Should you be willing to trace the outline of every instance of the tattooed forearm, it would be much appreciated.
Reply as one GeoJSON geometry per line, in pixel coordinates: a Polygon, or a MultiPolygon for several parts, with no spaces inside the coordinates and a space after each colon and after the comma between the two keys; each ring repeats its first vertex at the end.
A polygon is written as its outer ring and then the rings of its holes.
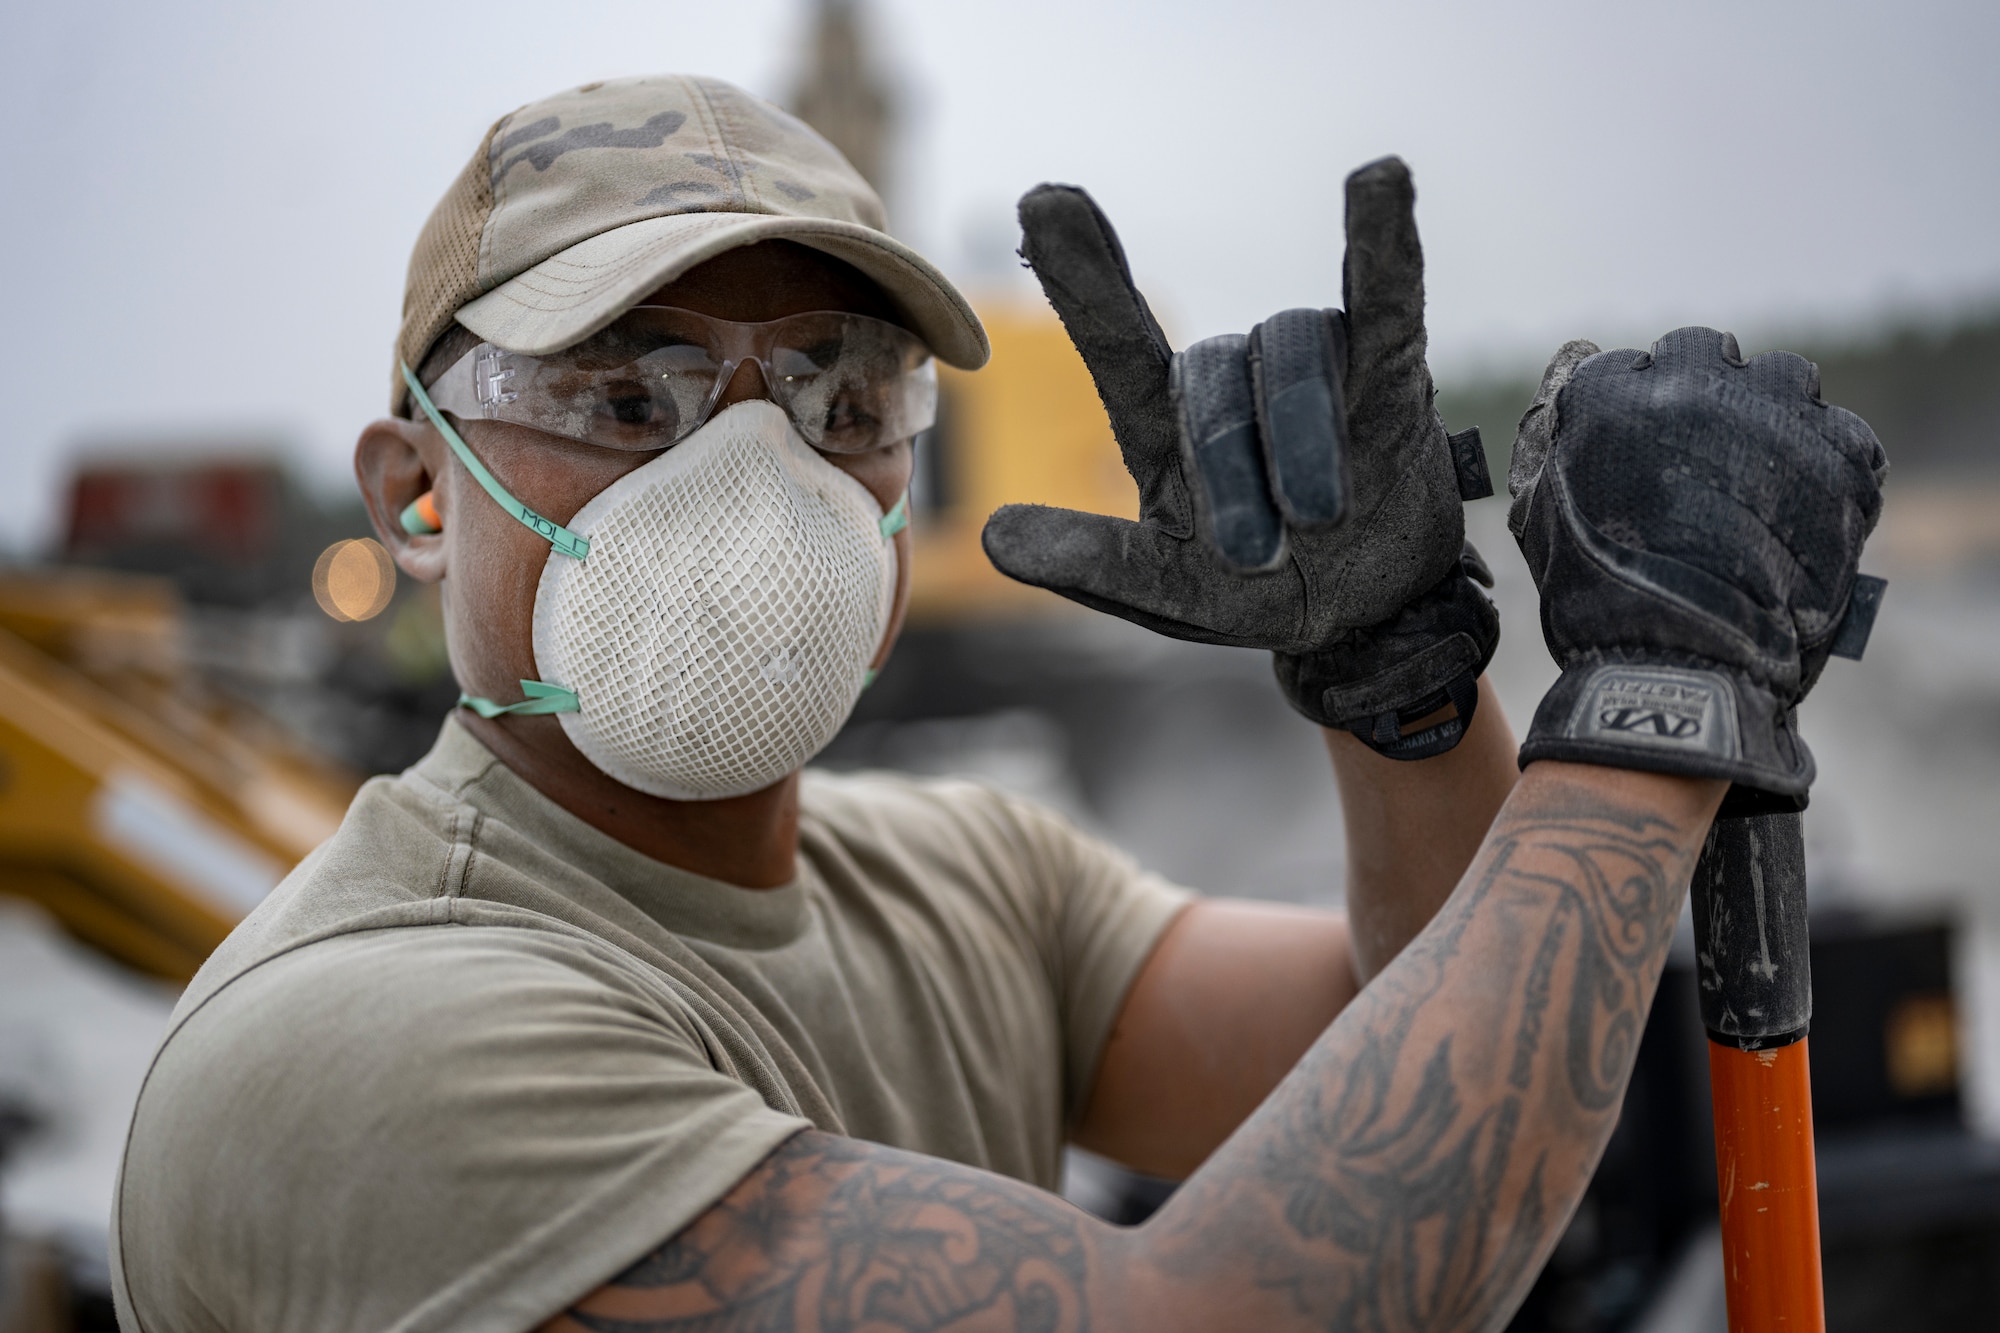
{"type": "Polygon", "coordinates": [[[1611,1130],[1707,816],[1683,820],[1544,783],[1528,784],[1508,804],[1465,881],[1434,922],[1360,996],[1288,1080],[1154,1222],[1164,1251],[1199,1258],[1210,1272],[1236,1265],[1255,1271],[1257,1287],[1303,1326],[1393,1330],[1474,1329],[1504,1318],[1559,1232],[1611,1130]]]}
{"type": "Polygon", "coordinates": [[[1427,928],[1362,991],[1271,1097],[1144,1228],[1113,1229],[1028,1186],[948,1163],[812,1132],[797,1136],[688,1229],[549,1327],[598,1333],[853,1330],[1353,1329],[1382,1333],[1480,1329],[1503,1323],[1564,1224],[1612,1128],[1669,938],[1721,785],[1540,764],[1523,777],[1458,889],[1427,928]]]}

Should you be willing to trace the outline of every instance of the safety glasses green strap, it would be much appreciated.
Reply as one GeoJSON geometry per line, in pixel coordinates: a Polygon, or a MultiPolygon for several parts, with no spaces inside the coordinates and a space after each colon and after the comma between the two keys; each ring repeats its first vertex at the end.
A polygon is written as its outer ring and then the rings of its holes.
{"type": "Polygon", "coordinates": [[[580,560],[586,559],[589,551],[589,541],[522,503],[504,488],[480,461],[434,404],[419,380],[405,363],[400,367],[406,384],[415,400],[474,478],[502,509],[549,542],[557,551],[580,560]]]}

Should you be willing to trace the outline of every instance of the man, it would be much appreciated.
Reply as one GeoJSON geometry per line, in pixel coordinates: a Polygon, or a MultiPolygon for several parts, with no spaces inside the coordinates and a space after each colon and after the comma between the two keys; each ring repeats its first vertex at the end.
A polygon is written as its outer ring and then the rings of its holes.
{"type": "Polygon", "coordinates": [[[502,118],[430,221],[413,256],[390,417],[362,432],[356,468],[379,532],[411,576],[440,583],[463,707],[416,769],[365,787],[344,824],[222,947],[189,988],[140,1099],[119,1191],[113,1271],[127,1329],[1481,1328],[1505,1318],[1554,1242],[1609,1133],[1694,858],[1728,783],[1797,798],[1812,776],[1790,714],[1824,660],[1878,505],[1880,450],[1861,422],[1823,404],[1797,358],[1742,360],[1722,335],[1683,330],[1644,356],[1571,345],[1554,362],[1515,451],[1515,518],[1563,674],[1520,753],[1480,677],[1498,636],[1458,509],[1482,468],[1431,411],[1409,176],[1391,159],[1349,179],[1346,312],[1295,311],[1174,355],[1130,282],[1114,233],[1082,191],[1046,186],[1023,200],[1024,250],[1096,377],[1143,502],[1137,524],[1029,507],[995,515],[986,546],[1005,571],[1173,635],[1272,649],[1290,701],[1325,727],[1351,850],[1347,916],[1190,898],[1032,806],[962,784],[800,774],[893,644],[908,570],[901,499],[931,402],[928,356],[976,367],[984,336],[949,283],[881,231],[880,205],[831,149],[792,119],[716,81],[670,77],[585,85],[502,118]],[[1066,1139],[1187,1185],[1143,1228],[1104,1226],[1052,1194],[1066,1139]]]}

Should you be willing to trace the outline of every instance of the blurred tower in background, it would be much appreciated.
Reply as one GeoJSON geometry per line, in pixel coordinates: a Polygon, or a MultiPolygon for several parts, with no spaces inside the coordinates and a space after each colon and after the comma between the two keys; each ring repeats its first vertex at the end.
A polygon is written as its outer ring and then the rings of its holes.
{"type": "MultiPolygon", "coordinates": [[[[911,518],[917,552],[911,564],[910,623],[946,632],[999,618],[1044,615],[1068,607],[1052,595],[1008,580],[994,569],[979,546],[979,531],[991,510],[1011,501],[1032,501],[1135,517],[1135,499],[1091,379],[1050,308],[1036,295],[1024,303],[1004,292],[989,292],[971,297],[992,341],[993,360],[977,374],[941,367],[939,424],[920,440],[911,492],[911,518]]],[[[811,0],[801,66],[789,101],[791,110],[834,144],[894,209],[894,171],[903,123],[894,81],[873,41],[868,0],[811,0]]],[[[1011,212],[1000,223],[999,252],[1011,260],[1015,233],[1011,212]]],[[[927,706],[950,712],[971,704],[933,700],[927,706]]],[[[895,692],[886,687],[872,696],[878,709],[895,692]]]]}
{"type": "Polygon", "coordinates": [[[897,106],[895,97],[875,61],[860,0],[817,0],[806,52],[805,67],[790,98],[792,110],[834,144],[889,203],[891,194],[891,160],[895,147],[897,106]]]}

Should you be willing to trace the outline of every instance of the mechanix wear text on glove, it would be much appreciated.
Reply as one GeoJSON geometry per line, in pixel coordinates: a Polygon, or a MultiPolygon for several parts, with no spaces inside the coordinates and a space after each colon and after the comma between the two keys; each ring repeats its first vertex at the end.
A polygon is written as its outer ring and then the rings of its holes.
{"type": "Polygon", "coordinates": [[[1210,338],[1174,354],[1134,283],[1113,227],[1080,188],[1044,184],[1021,199],[1022,250],[1093,376],[1141,500],[1138,522],[1034,505],[1008,505],[992,515],[983,534],[987,554],[1003,573],[1176,638],[1272,650],[1287,699],[1313,721],[1353,731],[1384,754],[1413,759],[1447,750],[1463,735],[1477,696],[1474,683],[1498,644],[1498,616],[1471,580],[1485,569],[1464,542],[1462,500],[1491,493],[1475,432],[1449,438],[1435,409],[1425,358],[1422,265],[1408,168],[1390,157],[1348,177],[1343,311],[1285,310],[1244,335],[1210,338]],[[1402,727],[1451,703],[1457,716],[1407,737],[1402,727]]]}
{"type": "Polygon", "coordinates": [[[1645,353],[1571,342],[1557,353],[1522,424],[1510,472],[1511,523],[1541,594],[1544,637],[1563,674],[1539,707],[1521,755],[1718,778],[1782,798],[1802,798],[1815,774],[1812,757],[1798,734],[1794,711],[1833,652],[1858,657],[1882,584],[1856,572],[1862,545],[1879,517],[1886,460],[1875,434],[1857,415],[1820,401],[1817,368],[1797,355],[1775,351],[1744,361],[1733,337],[1703,327],[1670,332],[1645,353]]]}

